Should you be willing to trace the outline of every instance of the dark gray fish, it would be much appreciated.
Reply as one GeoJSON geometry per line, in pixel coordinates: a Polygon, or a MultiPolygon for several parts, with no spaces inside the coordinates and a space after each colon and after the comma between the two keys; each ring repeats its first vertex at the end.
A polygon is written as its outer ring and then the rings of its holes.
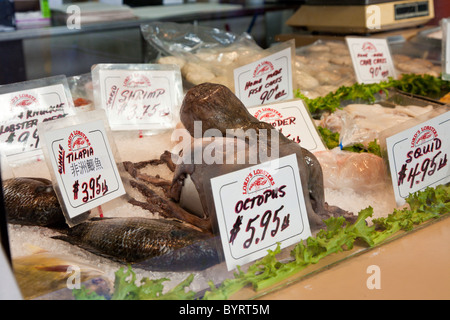
{"type": "Polygon", "coordinates": [[[176,221],[135,217],[129,218],[96,218],[77,225],[69,230],[66,235],[53,237],[76,245],[93,253],[121,262],[135,264],[139,267],[151,270],[169,270],[176,271],[196,269],[200,270],[218,263],[218,256],[212,236],[188,227],[176,221]]]}
{"type": "Polygon", "coordinates": [[[3,187],[5,207],[9,223],[28,225],[34,225],[50,227],[51,226],[65,226],[65,219],[61,207],[54,190],[51,181],[43,178],[32,178],[21,177],[4,180],[3,187]]]}

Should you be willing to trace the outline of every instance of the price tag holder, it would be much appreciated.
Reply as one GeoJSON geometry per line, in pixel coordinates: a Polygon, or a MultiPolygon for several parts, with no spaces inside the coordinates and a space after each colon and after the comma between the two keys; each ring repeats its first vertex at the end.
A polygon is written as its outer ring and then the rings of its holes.
{"type": "Polygon", "coordinates": [[[42,153],[39,134],[37,129],[38,124],[76,114],[66,76],[57,76],[53,77],[0,86],[0,103],[2,107],[2,111],[0,114],[0,149],[7,158],[10,163],[25,161],[36,158],[42,157],[42,153]]]}
{"type": "Polygon", "coordinates": [[[217,219],[225,259],[228,270],[232,270],[235,266],[251,262],[266,255],[268,249],[274,249],[279,242],[282,248],[294,244],[311,235],[301,184],[297,162],[296,155],[291,155],[243,169],[211,179],[211,184],[217,219]]]}
{"type": "Polygon", "coordinates": [[[179,67],[175,65],[143,64],[97,64],[92,71],[92,76],[94,88],[94,98],[96,106],[100,106],[106,110],[111,130],[136,130],[152,134],[172,128],[176,125],[183,96],[182,81],[179,67]]]}
{"type": "Polygon", "coordinates": [[[442,19],[441,21],[442,35],[443,33],[442,42],[442,64],[443,68],[442,77],[445,80],[450,81],[450,19],[442,19]]]}
{"type": "Polygon", "coordinates": [[[250,113],[259,120],[270,124],[288,138],[298,143],[306,149],[312,152],[327,150],[315,126],[311,117],[302,100],[293,100],[275,104],[271,104],[248,108],[250,113]]]}
{"type": "Polygon", "coordinates": [[[388,80],[389,77],[396,78],[396,72],[390,52],[389,46],[387,40],[383,39],[352,37],[346,37],[346,41],[349,49],[358,83],[366,84],[375,83],[388,80]]]}
{"type": "Polygon", "coordinates": [[[270,49],[278,49],[278,51],[256,61],[238,68],[234,69],[235,94],[242,102],[247,107],[277,102],[284,100],[293,99],[293,86],[292,59],[295,53],[295,41],[289,41],[270,49]]]}
{"type": "Polygon", "coordinates": [[[39,125],[39,130],[43,140],[44,152],[52,177],[57,195],[69,226],[82,222],[79,218],[85,213],[94,208],[125,194],[125,190],[116,163],[117,152],[110,134],[106,116],[104,110],[98,110],[83,113],[76,117],[70,117],[51,123],[39,125]]]}
{"type": "Polygon", "coordinates": [[[386,138],[386,147],[388,155],[391,177],[395,195],[396,201],[399,206],[405,204],[405,198],[410,194],[426,188],[427,187],[432,187],[450,182],[450,166],[448,162],[450,150],[450,111],[436,117],[416,125],[408,129],[386,138]]]}

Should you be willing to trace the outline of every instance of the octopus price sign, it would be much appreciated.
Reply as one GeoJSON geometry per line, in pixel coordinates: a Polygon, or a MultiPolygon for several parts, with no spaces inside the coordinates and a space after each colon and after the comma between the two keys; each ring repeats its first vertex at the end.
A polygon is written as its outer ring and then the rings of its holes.
{"type": "Polygon", "coordinates": [[[388,44],[386,39],[363,38],[351,37],[346,37],[346,41],[350,52],[355,72],[358,82],[368,84],[388,80],[389,77],[396,78],[396,73],[388,44]]]}
{"type": "Polygon", "coordinates": [[[249,112],[256,118],[261,121],[267,122],[277,129],[286,137],[298,143],[304,148],[312,152],[327,150],[323,142],[317,131],[315,126],[306,108],[301,100],[293,100],[285,102],[248,108],[249,112]]]}
{"type": "Polygon", "coordinates": [[[397,204],[402,206],[405,202],[405,198],[410,194],[426,188],[431,187],[450,182],[450,167],[448,163],[448,159],[450,151],[450,111],[436,117],[392,136],[386,138],[386,144],[392,181],[397,204]]]}
{"type": "Polygon", "coordinates": [[[235,69],[234,74],[236,95],[246,107],[276,102],[293,98],[292,71],[291,60],[292,62],[291,51],[289,47],[271,55],[241,67],[235,69]]]}
{"type": "Polygon", "coordinates": [[[260,164],[211,179],[211,184],[224,255],[228,270],[232,270],[235,266],[251,262],[266,255],[268,249],[274,249],[279,242],[282,248],[298,242],[305,239],[311,235],[301,184],[297,162],[296,155],[290,155],[285,157],[260,164]]]}
{"type": "Polygon", "coordinates": [[[102,119],[48,131],[43,134],[49,155],[50,160],[65,208],[69,217],[72,218],[126,193],[125,192],[111,149],[102,119]]]}

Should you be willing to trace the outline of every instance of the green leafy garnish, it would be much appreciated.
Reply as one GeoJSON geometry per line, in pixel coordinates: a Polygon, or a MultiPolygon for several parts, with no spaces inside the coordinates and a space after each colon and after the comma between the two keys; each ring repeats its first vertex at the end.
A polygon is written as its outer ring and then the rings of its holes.
{"type": "MultiPolygon", "coordinates": [[[[291,251],[292,260],[287,262],[280,262],[276,257],[281,251],[279,244],[275,250],[268,250],[268,254],[248,267],[245,273],[239,266],[232,279],[227,279],[216,287],[211,280],[209,284],[210,288],[205,293],[202,299],[206,300],[221,299],[226,299],[246,286],[251,286],[257,291],[267,288],[282,281],[304,269],[310,265],[315,264],[328,255],[353,248],[355,241],[359,240],[371,247],[379,244],[399,231],[409,231],[416,225],[448,213],[450,209],[450,186],[441,185],[434,188],[429,187],[410,195],[406,200],[410,207],[400,210],[396,209],[386,217],[371,220],[374,224],[370,226],[365,221],[374,214],[372,207],[361,210],[355,222],[350,224],[342,217],[325,219],[326,228],[319,231],[315,237],[310,237],[305,241],[298,243],[291,251]]],[[[165,278],[154,280],[144,278],[136,285],[136,274],[129,267],[126,271],[122,268],[117,270],[112,300],[149,299],[177,299],[190,300],[195,298],[195,293],[187,290],[194,277],[193,273],[173,289],[163,294],[163,282],[170,279],[165,278]]],[[[106,298],[93,292],[87,292],[87,288],[83,287],[72,291],[75,299],[105,300],[106,298]]]]}

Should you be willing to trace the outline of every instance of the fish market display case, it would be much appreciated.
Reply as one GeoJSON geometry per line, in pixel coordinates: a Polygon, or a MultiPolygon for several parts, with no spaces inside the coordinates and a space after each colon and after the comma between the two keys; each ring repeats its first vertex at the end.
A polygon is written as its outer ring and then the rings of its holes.
{"type": "MultiPolygon", "coordinates": [[[[437,96],[427,97],[393,88],[384,88],[374,91],[371,99],[342,99],[337,109],[310,113],[317,128],[327,129],[333,137],[338,134],[338,146],[311,154],[310,160],[322,167],[323,183],[314,181],[312,186],[323,190],[326,210],[337,210],[338,214],[329,216],[322,228],[313,228],[310,238],[282,249],[277,247],[267,251],[266,256],[229,271],[224,260],[211,202],[210,179],[228,172],[223,165],[211,168],[204,164],[192,166],[175,163],[183,155],[179,137],[174,140],[173,131],[183,128],[189,129],[190,120],[200,119],[205,128],[222,128],[240,121],[264,128],[268,125],[252,117],[233,92],[233,87],[223,75],[240,58],[248,62],[252,56],[264,53],[248,36],[239,37],[225,33],[226,39],[235,41],[239,45],[230,47],[202,42],[201,50],[182,55],[176,50],[168,51],[169,45],[154,46],[154,65],[165,65],[164,59],[179,63],[185,89],[179,123],[175,127],[150,134],[134,131],[111,130],[108,134],[115,146],[117,165],[126,190],[125,194],[91,210],[89,219],[71,228],[66,225],[36,225],[17,216],[30,211],[48,215],[40,206],[55,199],[51,173],[46,162],[39,158],[22,165],[2,160],[2,184],[5,195],[4,206],[8,212],[8,224],[2,222],[1,236],[8,235],[7,245],[3,245],[10,253],[15,279],[24,299],[263,299],[320,274],[325,274],[363,255],[376,255],[391,244],[406,239],[411,235],[449,220],[448,184],[431,190],[424,190],[422,196],[412,196],[405,208],[396,205],[382,142],[377,154],[368,150],[367,143],[375,139],[383,139],[402,122],[421,120],[448,112],[450,107],[437,96]],[[365,114],[373,124],[379,119],[377,128],[359,127],[365,114]],[[396,117],[391,123],[385,118],[375,118],[380,114],[396,117]],[[370,137],[357,135],[358,130],[372,133],[370,137]],[[199,75],[209,77],[209,80],[194,78],[199,75]],[[124,285],[131,289],[122,292],[124,285]],[[197,201],[197,206],[186,205],[197,201]]],[[[296,100],[302,98],[305,105],[335,92],[341,87],[358,87],[348,68],[348,57],[342,42],[320,42],[295,50],[296,100]],[[317,73],[306,75],[307,66],[314,66],[317,73]],[[344,76],[337,79],[336,69],[344,76]]],[[[79,101],[77,117],[82,118],[94,109],[92,90],[95,77],[88,74],[68,79],[73,98],[79,101]]],[[[296,142],[288,141],[286,149],[294,154],[301,148],[296,142]]],[[[127,83],[146,83],[145,78],[127,79],[127,83]]],[[[433,64],[427,71],[438,72],[440,67],[433,64]]],[[[237,221],[234,230],[244,230],[237,221]]]]}

